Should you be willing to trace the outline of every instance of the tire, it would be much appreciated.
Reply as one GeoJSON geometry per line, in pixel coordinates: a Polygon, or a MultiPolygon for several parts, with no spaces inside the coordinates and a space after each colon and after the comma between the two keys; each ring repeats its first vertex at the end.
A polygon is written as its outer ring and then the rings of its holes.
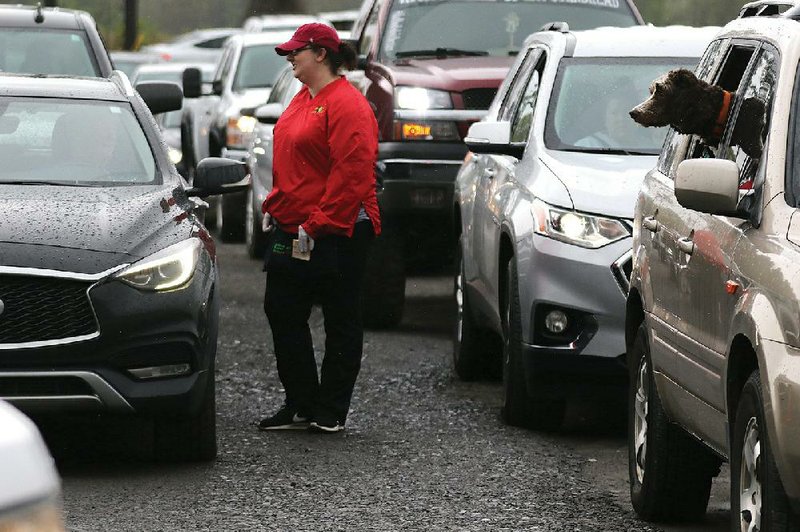
{"type": "Polygon", "coordinates": [[[184,418],[164,418],[155,420],[154,447],[155,459],[159,461],[176,462],[190,462],[209,461],[215,459],[217,452],[216,428],[215,383],[214,367],[212,364],[208,377],[209,381],[203,399],[201,410],[197,415],[184,418]]]}
{"type": "Polygon", "coordinates": [[[374,241],[368,257],[363,281],[362,294],[363,323],[366,328],[381,329],[393,327],[399,324],[402,319],[405,297],[405,290],[406,278],[402,239],[384,232],[374,241]]]}
{"type": "Polygon", "coordinates": [[[513,256],[507,266],[506,296],[502,306],[503,310],[503,383],[504,403],[502,409],[502,416],[506,424],[545,431],[558,429],[562,425],[565,409],[565,401],[563,397],[552,396],[555,391],[551,386],[544,386],[543,376],[533,375],[528,377],[522,361],[522,327],[516,262],[513,256]],[[528,390],[527,381],[534,383],[533,389],[528,390]]]}
{"type": "Polygon", "coordinates": [[[704,516],[708,503],[712,479],[719,473],[720,460],[712,452],[667,418],[656,389],[652,371],[646,326],[641,324],[628,356],[630,379],[628,395],[628,455],[630,490],[633,508],[639,517],[647,521],[668,522],[687,522],[699,520],[704,516]]]}
{"type": "Polygon", "coordinates": [[[457,248],[456,265],[456,274],[454,278],[454,298],[457,309],[457,316],[453,334],[453,358],[455,372],[460,379],[466,381],[474,381],[487,376],[490,372],[490,362],[491,354],[488,333],[480,329],[475,322],[466,289],[464,270],[462,245],[458,244],[457,248]]]}
{"type": "Polygon", "coordinates": [[[254,203],[252,187],[247,190],[247,197],[245,207],[245,242],[248,254],[252,258],[263,258],[267,244],[267,240],[266,236],[262,230],[260,220],[256,213],[256,207],[254,203]]]}
{"type": "Polygon", "coordinates": [[[245,238],[245,217],[246,201],[247,197],[246,192],[236,192],[218,196],[217,211],[217,217],[216,221],[220,236],[223,242],[229,243],[236,242],[243,242],[245,238]]]}
{"type": "Polygon", "coordinates": [[[772,448],[766,428],[763,392],[759,371],[755,370],[750,376],[744,385],[733,425],[731,464],[731,530],[740,531],[757,530],[763,532],[785,532],[797,530],[800,526],[800,519],[792,512],[775,463],[772,448]],[[759,449],[758,455],[754,457],[755,449],[759,449]]]}

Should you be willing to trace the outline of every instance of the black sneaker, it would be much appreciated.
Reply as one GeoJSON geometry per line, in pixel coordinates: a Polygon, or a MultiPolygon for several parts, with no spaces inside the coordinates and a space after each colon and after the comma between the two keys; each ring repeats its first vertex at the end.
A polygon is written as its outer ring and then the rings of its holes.
{"type": "Polygon", "coordinates": [[[265,418],[260,421],[258,426],[259,430],[297,430],[309,428],[309,418],[301,415],[294,410],[285,405],[276,413],[272,416],[265,418]]]}
{"type": "Polygon", "coordinates": [[[336,421],[329,422],[331,421],[316,420],[311,422],[308,429],[314,432],[325,433],[336,433],[344,430],[345,426],[336,421]]]}

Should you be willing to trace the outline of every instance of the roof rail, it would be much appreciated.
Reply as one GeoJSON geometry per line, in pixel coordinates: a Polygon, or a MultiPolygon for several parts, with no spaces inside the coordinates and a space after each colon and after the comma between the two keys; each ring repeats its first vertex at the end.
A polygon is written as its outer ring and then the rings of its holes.
{"type": "Polygon", "coordinates": [[[737,18],[744,18],[758,16],[777,16],[795,6],[795,2],[788,0],[759,0],[745,4],[741,9],[737,18]]]}
{"type": "Polygon", "coordinates": [[[544,24],[538,31],[555,31],[563,33],[567,33],[570,31],[569,26],[567,22],[561,21],[554,21],[544,24]]]}

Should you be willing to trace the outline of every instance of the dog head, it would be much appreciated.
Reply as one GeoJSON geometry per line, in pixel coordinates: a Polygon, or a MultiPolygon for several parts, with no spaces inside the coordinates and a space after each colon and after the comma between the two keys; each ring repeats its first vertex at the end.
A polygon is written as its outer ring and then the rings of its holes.
{"type": "Polygon", "coordinates": [[[651,83],[650,90],[650,97],[629,112],[632,119],[641,125],[648,127],[662,127],[680,122],[687,103],[696,97],[696,93],[703,90],[703,83],[691,71],[684,69],[675,69],[662,76],[651,83]]]}

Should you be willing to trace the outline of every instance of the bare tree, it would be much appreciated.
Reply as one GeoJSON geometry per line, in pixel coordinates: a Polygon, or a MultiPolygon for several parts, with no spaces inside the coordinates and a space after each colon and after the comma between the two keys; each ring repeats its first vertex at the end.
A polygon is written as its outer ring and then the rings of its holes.
{"type": "Polygon", "coordinates": [[[304,12],[303,0],[250,0],[248,9],[246,16],[261,14],[296,13],[300,13],[304,12]]]}

